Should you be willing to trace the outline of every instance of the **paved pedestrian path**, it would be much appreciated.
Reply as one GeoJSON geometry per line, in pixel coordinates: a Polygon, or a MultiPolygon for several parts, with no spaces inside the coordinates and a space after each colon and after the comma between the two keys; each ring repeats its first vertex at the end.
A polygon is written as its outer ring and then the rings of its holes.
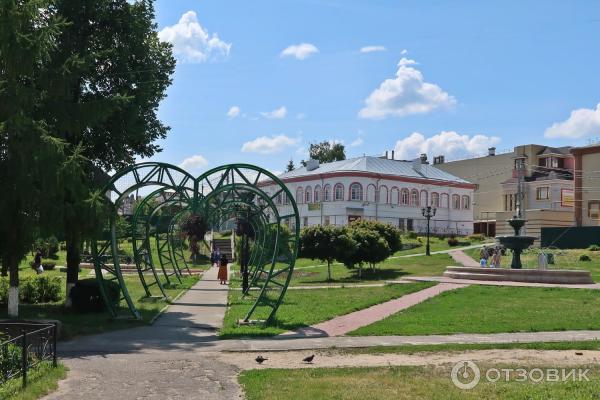
{"type": "Polygon", "coordinates": [[[449,254],[453,259],[453,260],[462,265],[466,267],[478,267],[480,266],[479,262],[476,261],[462,250],[457,250],[449,252],[449,254]]]}
{"type": "Polygon", "coordinates": [[[242,395],[237,381],[238,368],[208,356],[204,353],[189,351],[193,346],[205,346],[209,348],[211,343],[217,343],[217,330],[221,327],[227,304],[227,286],[221,286],[216,278],[218,268],[210,268],[198,283],[172,305],[150,326],[111,332],[77,339],[73,341],[59,344],[61,359],[70,369],[67,380],[60,382],[58,390],[45,398],[52,400],[161,399],[235,399],[242,395]]]}
{"type": "Polygon", "coordinates": [[[402,296],[402,297],[345,315],[308,327],[282,334],[281,336],[294,337],[340,336],[364,326],[372,324],[398,312],[406,309],[444,292],[467,286],[469,284],[462,284],[442,283],[435,286],[402,296]]]}

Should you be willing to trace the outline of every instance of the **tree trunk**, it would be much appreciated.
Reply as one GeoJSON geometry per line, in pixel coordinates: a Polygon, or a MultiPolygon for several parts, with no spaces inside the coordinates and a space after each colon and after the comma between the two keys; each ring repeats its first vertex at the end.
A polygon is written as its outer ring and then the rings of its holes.
{"type": "Polygon", "coordinates": [[[81,255],[80,251],[81,245],[81,237],[80,232],[74,230],[67,233],[66,243],[67,251],[67,266],[66,264],[67,269],[66,290],[65,307],[69,308],[72,307],[72,302],[69,294],[72,288],[74,287],[78,280],[79,267],[81,259],[81,255]]]}
{"type": "Polygon", "coordinates": [[[10,275],[9,280],[8,307],[8,314],[9,318],[18,318],[19,310],[19,279],[18,272],[19,260],[16,259],[16,257],[5,257],[3,264],[7,266],[10,275]]]}
{"type": "Polygon", "coordinates": [[[332,280],[331,271],[331,263],[328,259],[327,263],[328,273],[328,281],[331,281],[332,280]]]}

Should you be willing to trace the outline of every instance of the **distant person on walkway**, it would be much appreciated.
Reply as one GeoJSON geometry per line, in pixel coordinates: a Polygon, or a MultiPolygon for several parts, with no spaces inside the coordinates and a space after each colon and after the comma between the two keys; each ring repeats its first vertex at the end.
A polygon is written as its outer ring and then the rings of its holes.
{"type": "Polygon", "coordinates": [[[220,281],[221,286],[222,285],[226,285],[228,276],[227,267],[228,262],[227,258],[225,254],[222,254],[220,257],[218,274],[217,277],[220,281]]]}
{"type": "Polygon", "coordinates": [[[33,267],[37,274],[42,274],[44,271],[42,264],[42,253],[40,249],[38,249],[34,257],[33,267]]]}
{"type": "Polygon", "coordinates": [[[483,247],[480,252],[480,267],[485,268],[487,265],[489,255],[487,247],[483,247]]]}
{"type": "Polygon", "coordinates": [[[211,254],[211,262],[214,267],[218,267],[220,260],[221,256],[219,248],[215,248],[211,254]]]}

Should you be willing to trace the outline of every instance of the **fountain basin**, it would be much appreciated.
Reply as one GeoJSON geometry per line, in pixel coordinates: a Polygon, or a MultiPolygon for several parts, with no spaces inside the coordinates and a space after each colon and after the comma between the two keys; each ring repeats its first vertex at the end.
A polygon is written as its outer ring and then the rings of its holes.
{"type": "Polygon", "coordinates": [[[443,276],[447,278],[466,280],[487,281],[499,281],[552,284],[574,284],[581,285],[594,283],[589,271],[581,270],[555,270],[521,269],[490,268],[448,266],[443,276]]]}
{"type": "Polygon", "coordinates": [[[505,248],[513,250],[524,250],[530,247],[535,241],[536,237],[532,236],[524,236],[504,235],[496,236],[496,238],[505,248]]]}

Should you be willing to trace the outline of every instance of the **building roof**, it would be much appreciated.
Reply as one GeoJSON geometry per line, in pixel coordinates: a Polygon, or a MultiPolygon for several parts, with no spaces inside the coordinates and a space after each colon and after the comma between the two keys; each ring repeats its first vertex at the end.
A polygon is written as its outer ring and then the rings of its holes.
{"type": "Polygon", "coordinates": [[[303,177],[318,176],[322,174],[326,174],[342,172],[361,172],[421,179],[429,179],[439,181],[444,181],[458,183],[471,183],[467,181],[428,164],[421,164],[416,169],[413,161],[408,161],[394,160],[370,156],[363,156],[361,157],[321,164],[315,169],[309,171],[306,167],[298,168],[292,171],[281,174],[279,178],[283,180],[294,178],[303,177]]]}
{"type": "Polygon", "coordinates": [[[537,156],[538,155],[559,154],[560,155],[569,155],[570,153],[571,146],[564,146],[559,148],[553,147],[545,147],[542,151],[538,152],[537,156]]]}

